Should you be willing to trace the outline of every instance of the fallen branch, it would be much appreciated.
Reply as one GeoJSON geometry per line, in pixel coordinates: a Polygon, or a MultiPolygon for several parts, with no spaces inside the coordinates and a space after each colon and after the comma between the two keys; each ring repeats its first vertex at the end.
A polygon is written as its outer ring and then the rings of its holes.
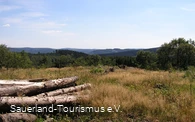
{"type": "Polygon", "coordinates": [[[0,91],[0,96],[7,96],[20,95],[18,96],[27,95],[33,95],[37,94],[41,92],[46,92],[50,90],[55,90],[56,88],[60,88],[64,87],[73,83],[75,83],[75,82],[78,78],[79,77],[75,76],[74,77],[58,79],[54,80],[52,80],[44,82],[35,83],[25,86],[10,87],[6,88],[1,88],[0,91]]]}
{"type": "Polygon", "coordinates": [[[56,91],[47,92],[36,95],[37,97],[42,98],[42,97],[55,96],[62,94],[67,94],[68,93],[75,92],[87,89],[91,87],[91,84],[82,84],[84,85],[80,85],[73,87],[66,88],[55,90],[56,91]]]}
{"type": "Polygon", "coordinates": [[[0,121],[3,122],[17,122],[21,121],[32,122],[36,121],[37,117],[35,115],[27,113],[8,113],[6,114],[0,114],[0,121]]]}
{"type": "Polygon", "coordinates": [[[81,98],[88,98],[88,96],[86,95],[72,95],[62,94],[64,95],[54,96],[53,96],[41,98],[33,96],[29,97],[1,97],[0,100],[0,107],[6,105],[11,106],[9,105],[23,106],[25,105],[30,106],[41,105],[58,104],[64,104],[69,103],[76,102],[81,98]]]}

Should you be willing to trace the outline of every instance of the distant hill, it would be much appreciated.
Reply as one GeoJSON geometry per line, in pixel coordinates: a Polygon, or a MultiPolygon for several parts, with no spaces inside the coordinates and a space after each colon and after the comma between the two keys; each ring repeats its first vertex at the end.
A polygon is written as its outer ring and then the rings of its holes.
{"type": "Polygon", "coordinates": [[[64,50],[68,50],[80,52],[88,54],[93,54],[91,53],[97,49],[84,49],[70,48],[63,48],[60,50],[66,49],[64,50]]]}
{"type": "Polygon", "coordinates": [[[123,49],[115,48],[113,49],[98,49],[91,52],[89,53],[92,54],[106,54],[117,53],[127,51],[130,49],[123,49]]]}
{"type": "Polygon", "coordinates": [[[106,53],[102,54],[100,54],[98,55],[105,56],[136,56],[137,52],[142,50],[145,51],[155,52],[160,48],[150,48],[148,49],[128,49],[128,50],[115,53],[110,53],[104,54],[106,53]]]}
{"type": "Polygon", "coordinates": [[[111,49],[85,49],[69,48],[54,49],[50,48],[33,48],[25,47],[23,48],[10,48],[9,47],[10,51],[15,52],[20,52],[24,50],[25,52],[34,54],[41,53],[52,53],[56,51],[57,50],[67,50],[79,52],[92,55],[111,56],[136,56],[137,52],[141,50],[147,51],[156,52],[156,51],[158,48],[141,49],[121,49],[117,48],[111,49]]]}
{"type": "Polygon", "coordinates": [[[41,53],[51,53],[55,51],[57,49],[47,48],[33,48],[26,47],[22,48],[9,48],[10,51],[15,52],[20,52],[25,51],[25,52],[34,54],[41,53]]]}
{"type": "Polygon", "coordinates": [[[53,55],[70,55],[76,58],[83,56],[82,57],[88,56],[88,54],[80,52],[68,50],[58,50],[54,53],[50,53],[53,55]]]}
{"type": "Polygon", "coordinates": [[[41,53],[51,53],[56,51],[57,50],[68,50],[73,51],[80,52],[88,54],[92,54],[90,53],[96,49],[84,49],[70,48],[63,48],[59,49],[47,48],[32,48],[28,47],[20,48],[14,48],[10,47],[9,50],[13,52],[20,52],[24,50],[25,52],[34,54],[41,53]]]}

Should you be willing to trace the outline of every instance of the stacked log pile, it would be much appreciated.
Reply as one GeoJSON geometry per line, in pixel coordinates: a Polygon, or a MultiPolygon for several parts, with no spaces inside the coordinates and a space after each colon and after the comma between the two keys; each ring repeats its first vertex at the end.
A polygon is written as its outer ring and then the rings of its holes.
{"type": "MultiPolygon", "coordinates": [[[[88,97],[88,95],[85,95],[81,93],[83,90],[91,88],[91,84],[87,84],[77,85],[77,87],[75,82],[79,79],[77,78],[79,77],[75,76],[73,77],[66,78],[51,80],[44,79],[26,80],[16,81],[14,80],[10,81],[0,80],[0,110],[6,106],[16,105],[19,106],[30,106],[39,105],[64,104],[68,103],[77,102],[79,99],[88,97]]],[[[16,121],[20,120],[29,121],[29,118],[31,118],[30,121],[34,121],[36,119],[35,115],[26,113],[10,113],[8,114],[0,114],[0,121],[16,121]]]]}

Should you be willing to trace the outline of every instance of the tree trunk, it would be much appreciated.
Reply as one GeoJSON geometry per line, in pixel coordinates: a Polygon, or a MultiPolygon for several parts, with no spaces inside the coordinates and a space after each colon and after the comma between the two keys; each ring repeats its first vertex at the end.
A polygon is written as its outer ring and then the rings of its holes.
{"type": "Polygon", "coordinates": [[[20,83],[20,82],[24,83],[29,82],[27,83],[32,82],[39,82],[48,81],[48,79],[42,78],[36,78],[36,79],[22,80],[16,80],[18,79],[14,80],[0,80],[0,84],[9,83],[20,83]]]}
{"type": "Polygon", "coordinates": [[[48,79],[42,78],[38,78],[36,79],[29,79],[29,82],[37,82],[48,81],[48,79]]]}
{"type": "Polygon", "coordinates": [[[0,114],[0,122],[20,122],[18,121],[32,122],[36,121],[37,117],[35,115],[26,113],[9,113],[5,114],[0,114]]]}
{"type": "Polygon", "coordinates": [[[59,104],[63,104],[75,102],[79,102],[77,101],[81,98],[88,98],[88,96],[86,95],[71,95],[64,94],[57,96],[53,96],[40,98],[35,96],[27,97],[1,97],[0,100],[0,107],[7,106],[15,105],[16,106],[26,106],[24,105],[29,106],[42,105],[59,104]]]}
{"type": "Polygon", "coordinates": [[[26,85],[30,84],[33,84],[33,82],[29,82],[28,80],[0,80],[0,84],[28,84],[26,85]]]}
{"type": "Polygon", "coordinates": [[[0,80],[0,88],[11,87],[20,86],[24,86],[34,84],[33,82],[29,82],[26,80],[17,81],[9,80],[0,80]]]}
{"type": "Polygon", "coordinates": [[[65,94],[73,92],[75,92],[87,89],[91,87],[91,84],[82,84],[84,85],[80,85],[73,87],[66,88],[60,89],[53,91],[42,93],[37,95],[37,97],[42,98],[43,97],[56,96],[61,94],[65,94]]]}
{"type": "Polygon", "coordinates": [[[61,88],[71,84],[75,83],[75,82],[78,78],[79,77],[75,76],[74,77],[58,79],[54,80],[52,80],[44,82],[35,83],[25,86],[10,87],[6,88],[1,88],[0,91],[0,96],[9,96],[20,95],[18,96],[27,95],[35,95],[40,93],[41,92],[46,92],[50,90],[55,90],[57,88],[61,88]]]}

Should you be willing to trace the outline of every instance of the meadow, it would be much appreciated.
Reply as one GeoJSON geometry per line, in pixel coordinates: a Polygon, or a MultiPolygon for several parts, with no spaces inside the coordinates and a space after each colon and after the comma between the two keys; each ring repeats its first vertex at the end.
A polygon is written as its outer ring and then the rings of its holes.
{"type": "MultiPolygon", "coordinates": [[[[84,106],[103,107],[111,107],[115,106],[116,108],[121,109],[117,112],[96,112],[76,114],[62,114],[58,116],[57,115],[53,116],[56,121],[66,122],[71,121],[94,121],[92,122],[99,121],[115,121],[113,122],[124,121],[137,122],[141,121],[158,122],[156,121],[165,122],[169,121],[172,122],[190,122],[195,121],[195,84],[192,82],[192,92],[190,92],[190,83],[188,79],[185,75],[185,71],[152,71],[141,69],[129,67],[125,69],[121,69],[116,66],[114,72],[105,73],[101,72],[109,67],[104,66],[102,67],[97,67],[102,69],[97,72],[93,72],[95,67],[76,67],[54,68],[43,68],[37,69],[33,68],[25,69],[0,69],[0,79],[25,79],[44,78],[51,79],[75,76],[79,77],[77,84],[87,83],[91,83],[92,85],[90,96],[89,100],[84,100],[80,103],[84,106]]],[[[44,119],[40,117],[37,121],[41,121],[44,119]]]]}

